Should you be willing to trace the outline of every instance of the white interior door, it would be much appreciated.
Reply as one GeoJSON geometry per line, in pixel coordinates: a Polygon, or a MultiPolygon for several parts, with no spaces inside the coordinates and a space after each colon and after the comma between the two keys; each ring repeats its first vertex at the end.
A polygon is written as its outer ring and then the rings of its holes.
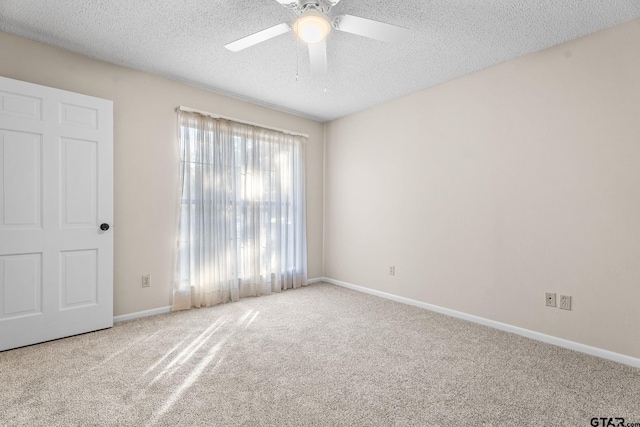
{"type": "Polygon", "coordinates": [[[109,327],[113,324],[113,145],[113,107],[111,101],[0,77],[0,351],[109,327]]]}

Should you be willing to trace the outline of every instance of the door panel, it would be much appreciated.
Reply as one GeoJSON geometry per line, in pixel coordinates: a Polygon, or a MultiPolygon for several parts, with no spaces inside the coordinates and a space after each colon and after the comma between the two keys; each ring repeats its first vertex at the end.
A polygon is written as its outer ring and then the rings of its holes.
{"type": "Polygon", "coordinates": [[[71,309],[89,305],[97,304],[97,276],[97,250],[86,250],[84,251],[65,251],[60,253],[61,291],[61,309],[71,309]]]}
{"type": "Polygon", "coordinates": [[[92,227],[97,226],[97,185],[97,141],[90,141],[65,138],[61,138],[61,191],[62,227],[75,227],[79,226],[92,227]]]}
{"type": "Polygon", "coordinates": [[[98,109],[91,108],[61,103],[60,106],[60,115],[61,119],[60,123],[67,126],[94,129],[98,129],[98,109]]]}
{"type": "Polygon", "coordinates": [[[0,91],[0,112],[8,116],[21,117],[30,119],[41,120],[42,116],[42,98],[27,96],[0,91]]]}
{"type": "Polygon", "coordinates": [[[2,318],[4,319],[27,315],[38,314],[41,312],[42,281],[41,254],[25,254],[21,255],[0,256],[0,287],[4,300],[2,307],[2,318]]]}
{"type": "Polygon", "coordinates": [[[42,184],[41,139],[40,135],[28,133],[0,130],[0,162],[2,169],[0,176],[0,227],[20,227],[41,228],[42,184]]]}
{"type": "Polygon", "coordinates": [[[0,77],[0,351],[49,340],[109,327],[113,325],[113,226],[106,232],[99,229],[101,223],[113,224],[113,115],[110,101],[0,77]]]}

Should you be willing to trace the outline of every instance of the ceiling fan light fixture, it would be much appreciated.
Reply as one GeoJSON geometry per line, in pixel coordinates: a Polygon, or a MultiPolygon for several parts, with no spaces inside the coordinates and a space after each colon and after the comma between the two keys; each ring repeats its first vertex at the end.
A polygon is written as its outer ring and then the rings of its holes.
{"type": "Polygon", "coordinates": [[[325,39],[331,30],[331,25],[327,19],[323,15],[317,14],[306,14],[301,16],[294,22],[294,30],[300,39],[307,43],[318,43],[325,39]]]}

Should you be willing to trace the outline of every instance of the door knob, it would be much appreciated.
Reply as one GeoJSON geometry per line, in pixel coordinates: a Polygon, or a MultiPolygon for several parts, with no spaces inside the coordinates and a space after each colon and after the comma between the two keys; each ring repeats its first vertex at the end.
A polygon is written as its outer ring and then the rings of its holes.
{"type": "Polygon", "coordinates": [[[105,223],[103,223],[100,225],[100,229],[103,231],[107,231],[110,227],[109,224],[105,223]]]}

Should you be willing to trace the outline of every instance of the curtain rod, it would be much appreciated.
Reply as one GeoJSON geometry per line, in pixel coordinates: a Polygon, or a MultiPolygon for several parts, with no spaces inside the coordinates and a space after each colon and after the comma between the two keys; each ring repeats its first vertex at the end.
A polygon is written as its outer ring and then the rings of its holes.
{"type": "Polygon", "coordinates": [[[176,109],[176,111],[180,111],[187,112],[196,113],[201,115],[219,119],[228,120],[247,125],[254,126],[266,129],[282,132],[289,135],[298,136],[309,138],[308,134],[292,131],[285,129],[269,126],[263,124],[252,122],[230,117],[212,113],[183,106],[179,105],[176,109]]]}

